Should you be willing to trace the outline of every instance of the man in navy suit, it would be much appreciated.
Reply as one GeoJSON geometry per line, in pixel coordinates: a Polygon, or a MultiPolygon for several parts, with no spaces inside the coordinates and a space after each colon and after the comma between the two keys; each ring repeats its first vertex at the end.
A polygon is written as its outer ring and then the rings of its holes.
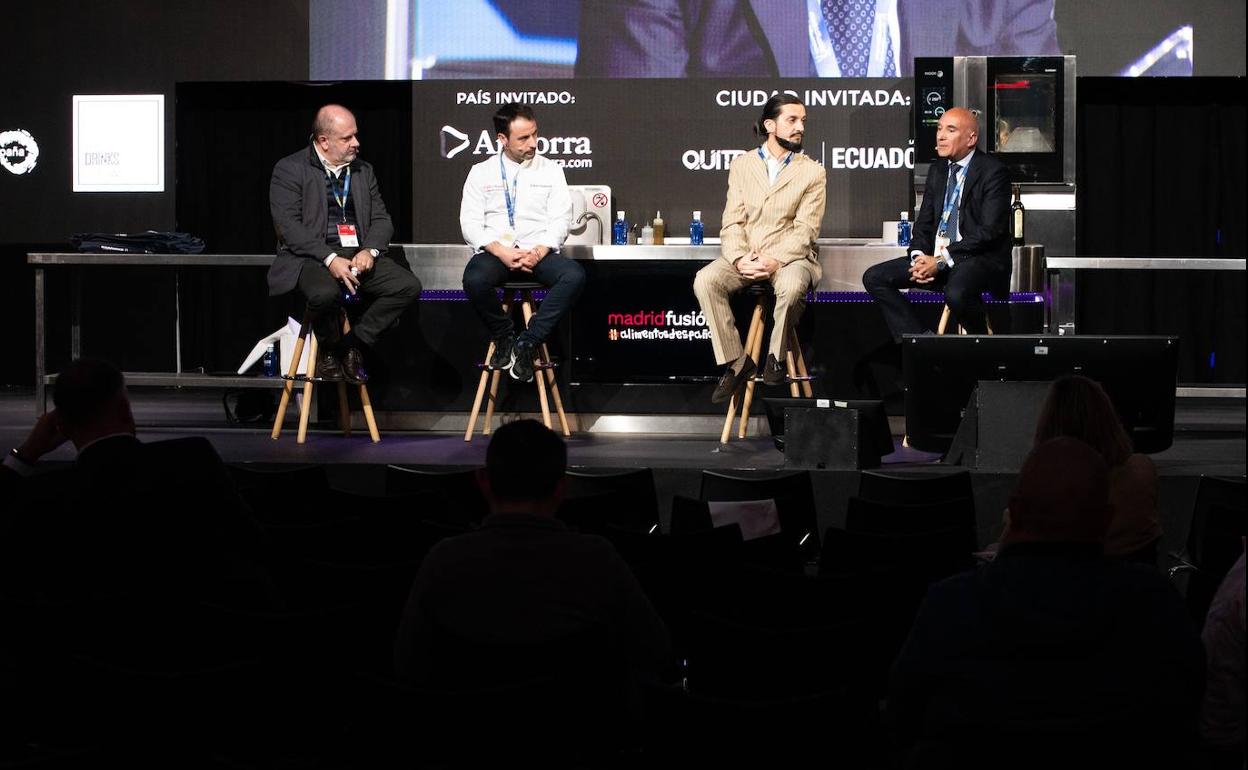
{"type": "Polygon", "coordinates": [[[918,56],[985,55],[1060,55],[1053,16],[1054,0],[726,0],[585,0],[581,13],[576,71],[578,77],[813,77],[817,76],[900,77],[912,75],[912,59],[918,56]]]}
{"type": "Polygon", "coordinates": [[[928,331],[908,301],[899,293],[904,288],[942,290],[954,320],[973,335],[987,332],[981,293],[1008,284],[1012,266],[1011,237],[1008,225],[1010,186],[1007,170],[1001,162],[986,153],[975,150],[979,132],[976,117],[965,108],[952,108],[941,116],[937,130],[937,153],[943,160],[930,165],[922,205],[915,222],[910,254],[872,266],[863,275],[863,284],[881,308],[893,337],[898,340],[905,334],[920,334],[928,331]]]}

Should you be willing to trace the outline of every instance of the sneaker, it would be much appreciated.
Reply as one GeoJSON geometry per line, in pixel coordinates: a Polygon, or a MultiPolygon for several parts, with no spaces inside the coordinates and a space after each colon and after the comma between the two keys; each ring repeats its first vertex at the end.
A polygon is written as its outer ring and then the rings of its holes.
{"type": "Polygon", "coordinates": [[[515,336],[509,333],[494,340],[494,349],[487,364],[489,368],[497,370],[507,370],[511,368],[514,362],[514,356],[515,336]]]}
{"type": "Polygon", "coordinates": [[[781,385],[785,383],[787,379],[787,372],[785,366],[778,361],[773,354],[769,354],[763,370],[762,377],[764,384],[770,386],[781,385]]]}
{"type": "Polygon", "coordinates": [[[731,364],[726,368],[717,385],[712,395],[712,403],[721,403],[727,401],[755,371],[756,367],[752,360],[748,356],[744,356],[740,369],[735,371],[731,364]]]}
{"type": "Polygon", "coordinates": [[[534,358],[535,354],[534,345],[522,341],[515,344],[513,349],[512,364],[509,371],[511,377],[522,382],[531,382],[534,377],[534,358]]]}

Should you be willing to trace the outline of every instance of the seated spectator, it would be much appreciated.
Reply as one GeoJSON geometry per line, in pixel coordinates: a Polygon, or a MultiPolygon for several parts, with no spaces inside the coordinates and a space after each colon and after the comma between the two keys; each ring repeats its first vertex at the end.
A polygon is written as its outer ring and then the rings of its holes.
{"type": "MultiPolygon", "coordinates": [[[[1098,451],[1110,469],[1109,486],[1113,512],[1104,541],[1105,555],[1130,558],[1148,563],[1155,563],[1156,545],[1162,533],[1157,505],[1158,476],[1155,466],[1147,455],[1133,453],[1130,439],[1122,425],[1108,396],[1099,384],[1085,377],[1072,375],[1054,381],[1043,406],[1036,427],[1035,446],[1062,435],[1076,438],[1098,451]]],[[[1010,513],[1007,508],[1002,542],[1006,540],[1011,529],[1010,513]]]]}
{"type": "Polygon", "coordinates": [[[1028,456],[1010,500],[1011,527],[994,562],[932,585],[919,611],[907,640],[894,665],[889,709],[912,766],[1048,766],[1071,766],[1102,759],[1110,766],[1153,766],[1158,759],[1180,756],[1191,747],[1204,680],[1204,658],[1197,633],[1176,590],[1155,568],[1102,557],[1103,540],[1112,515],[1109,467],[1098,451],[1074,438],[1062,437],[1040,443],[1028,456]]]}
{"type": "Polygon", "coordinates": [[[54,409],[38,419],[28,438],[5,458],[0,474],[0,491],[16,503],[10,511],[1,559],[5,589],[76,604],[223,601],[263,604],[267,599],[268,579],[257,565],[260,536],[219,455],[204,437],[192,437],[147,443],[139,440],[122,373],[109,362],[78,358],[56,378],[53,393],[54,409]],[[67,440],[78,450],[74,464],[43,469],[40,459],[67,440]]]}
{"type": "Polygon", "coordinates": [[[1200,731],[1207,758],[1207,768],[1243,768],[1245,759],[1245,556],[1241,554],[1222,582],[1214,597],[1205,621],[1202,637],[1208,661],[1205,696],[1200,715],[1200,731]]]}
{"type": "Polygon", "coordinates": [[[492,437],[479,481],[491,510],[479,530],[439,542],[425,557],[401,620],[395,650],[396,673],[407,681],[437,686],[474,681],[491,660],[464,661],[464,649],[533,650],[559,646],[568,640],[603,635],[608,646],[618,652],[619,664],[646,678],[664,675],[672,662],[668,632],[627,565],[607,540],[597,536],[573,533],[555,518],[565,487],[566,446],[556,434],[535,421],[523,420],[502,426],[492,437]]]}

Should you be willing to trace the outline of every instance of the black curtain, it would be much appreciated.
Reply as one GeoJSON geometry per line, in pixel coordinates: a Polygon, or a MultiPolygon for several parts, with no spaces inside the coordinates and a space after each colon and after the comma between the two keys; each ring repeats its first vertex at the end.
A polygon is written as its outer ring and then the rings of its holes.
{"type": "MultiPolygon", "coordinates": [[[[325,103],[341,103],[356,114],[362,157],[374,165],[384,199],[395,226],[394,242],[411,242],[412,150],[412,88],[409,82],[356,81],[339,83],[242,82],[234,83],[180,83],[177,88],[176,212],[178,229],[204,238],[208,254],[273,254],[276,242],[268,202],[269,181],[274,162],[307,144],[315,111],[325,103]]],[[[295,297],[269,298],[264,269],[195,268],[181,270],[181,307],[184,369],[217,372],[235,370],[258,339],[284,324],[287,314],[299,318],[302,306],[295,297]]]]}
{"type": "MultiPolygon", "coordinates": [[[[1245,254],[1245,183],[1248,179],[1244,78],[1080,78],[1078,82],[1077,252],[1080,256],[1244,258],[1245,254]]],[[[1188,383],[1245,383],[1245,276],[1243,272],[1129,271],[1080,271],[1077,325],[1081,334],[1173,334],[1182,337],[1179,380],[1188,383]]]]}

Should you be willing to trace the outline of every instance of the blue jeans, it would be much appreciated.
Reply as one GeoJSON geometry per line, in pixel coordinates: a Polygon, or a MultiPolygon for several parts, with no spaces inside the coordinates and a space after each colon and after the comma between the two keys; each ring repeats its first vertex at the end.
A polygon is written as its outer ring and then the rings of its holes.
{"type": "Polygon", "coordinates": [[[495,256],[487,252],[477,252],[467,263],[463,276],[463,287],[469,301],[493,338],[499,338],[515,332],[512,319],[502,312],[496,289],[507,281],[536,281],[547,287],[547,294],[525,331],[519,335],[517,341],[536,346],[547,339],[560,319],[569,311],[578,298],[585,284],[585,270],[573,260],[552,252],[538,262],[532,273],[510,270],[495,256]]]}

